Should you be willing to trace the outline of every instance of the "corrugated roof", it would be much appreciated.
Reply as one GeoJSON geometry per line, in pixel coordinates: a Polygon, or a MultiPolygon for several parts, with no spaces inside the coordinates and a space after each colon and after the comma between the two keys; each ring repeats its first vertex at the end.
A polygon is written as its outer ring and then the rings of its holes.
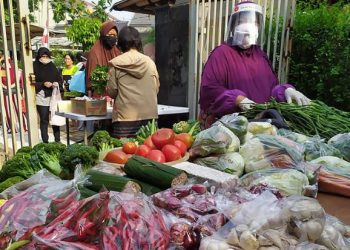
{"type": "Polygon", "coordinates": [[[129,25],[131,26],[138,27],[154,27],[155,23],[155,19],[154,15],[144,14],[136,13],[132,19],[131,20],[129,25]]]}
{"type": "Polygon", "coordinates": [[[161,6],[165,6],[171,3],[171,4],[175,3],[175,0],[123,0],[114,4],[111,8],[111,9],[119,11],[128,11],[138,13],[154,15],[154,9],[161,6]]]}

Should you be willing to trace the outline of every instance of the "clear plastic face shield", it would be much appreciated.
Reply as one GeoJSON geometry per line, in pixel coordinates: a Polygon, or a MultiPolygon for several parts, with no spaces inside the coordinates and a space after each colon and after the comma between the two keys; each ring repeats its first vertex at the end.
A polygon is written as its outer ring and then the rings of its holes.
{"type": "Polygon", "coordinates": [[[261,34],[263,23],[262,7],[254,3],[245,3],[236,5],[233,13],[230,18],[228,25],[228,33],[226,36],[226,41],[229,45],[234,46],[238,46],[243,49],[248,49],[253,45],[260,44],[261,34]]]}

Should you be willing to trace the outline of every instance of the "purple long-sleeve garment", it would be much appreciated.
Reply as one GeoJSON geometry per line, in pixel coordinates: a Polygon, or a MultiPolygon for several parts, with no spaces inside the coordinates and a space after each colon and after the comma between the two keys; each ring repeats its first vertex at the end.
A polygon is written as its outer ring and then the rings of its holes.
{"type": "Polygon", "coordinates": [[[224,115],[238,111],[240,110],[236,105],[236,98],[240,95],[247,97],[257,103],[263,103],[269,101],[272,96],[278,101],[285,101],[284,91],[293,85],[285,84],[280,85],[277,78],[265,53],[261,50],[259,46],[253,46],[247,50],[242,50],[235,47],[231,47],[224,43],[213,50],[204,68],[200,91],[200,105],[201,111],[213,115],[218,118],[224,115]]]}

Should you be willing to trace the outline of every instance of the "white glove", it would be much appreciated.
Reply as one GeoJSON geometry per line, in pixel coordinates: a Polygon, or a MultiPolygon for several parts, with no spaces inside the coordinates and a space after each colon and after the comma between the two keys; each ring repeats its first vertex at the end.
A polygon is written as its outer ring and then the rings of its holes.
{"type": "Polygon", "coordinates": [[[309,99],[304,95],[300,92],[292,88],[287,88],[285,91],[285,97],[287,101],[288,104],[292,103],[293,99],[299,105],[309,105],[310,103],[310,99],[309,99]]]}
{"type": "Polygon", "coordinates": [[[256,103],[248,98],[244,98],[239,104],[238,106],[239,106],[242,111],[246,111],[252,108],[252,106],[256,103]]]}

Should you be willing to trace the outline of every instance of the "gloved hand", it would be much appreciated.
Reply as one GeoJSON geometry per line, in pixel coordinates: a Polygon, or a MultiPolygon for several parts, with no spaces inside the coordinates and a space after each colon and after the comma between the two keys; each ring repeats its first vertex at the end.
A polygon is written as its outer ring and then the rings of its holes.
{"type": "Polygon", "coordinates": [[[239,104],[238,106],[239,106],[242,111],[246,111],[252,108],[252,104],[253,105],[256,103],[248,98],[244,98],[239,104]]]}
{"type": "Polygon", "coordinates": [[[309,105],[310,103],[310,99],[309,99],[304,95],[300,92],[292,88],[287,88],[285,91],[285,96],[288,104],[292,103],[293,100],[297,102],[298,105],[309,105]]]}

